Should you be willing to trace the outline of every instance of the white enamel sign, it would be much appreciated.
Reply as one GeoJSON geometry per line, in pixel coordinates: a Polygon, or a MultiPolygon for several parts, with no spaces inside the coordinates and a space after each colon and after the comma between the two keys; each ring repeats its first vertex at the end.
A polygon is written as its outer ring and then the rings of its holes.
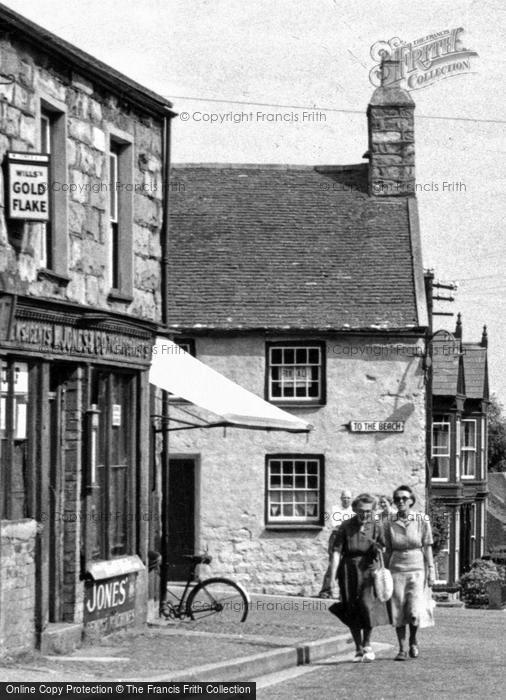
{"type": "Polygon", "coordinates": [[[50,217],[49,212],[49,156],[45,154],[19,153],[9,152],[7,156],[8,174],[8,214],[10,219],[18,219],[32,221],[48,221],[50,217]]]}

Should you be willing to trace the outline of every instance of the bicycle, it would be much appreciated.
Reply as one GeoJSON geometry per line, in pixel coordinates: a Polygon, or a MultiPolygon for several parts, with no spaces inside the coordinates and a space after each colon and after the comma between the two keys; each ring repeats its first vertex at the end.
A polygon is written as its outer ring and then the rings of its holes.
{"type": "Polygon", "coordinates": [[[194,574],[198,564],[211,564],[212,556],[204,555],[183,555],[191,560],[187,580],[182,594],[180,598],[172,591],[167,588],[160,606],[160,614],[170,620],[190,618],[192,620],[199,620],[219,613],[220,621],[239,622],[245,622],[249,611],[250,601],[248,593],[237,583],[229,579],[221,577],[215,577],[202,580],[194,574]],[[171,595],[177,603],[173,603],[166,595],[171,595]]]}

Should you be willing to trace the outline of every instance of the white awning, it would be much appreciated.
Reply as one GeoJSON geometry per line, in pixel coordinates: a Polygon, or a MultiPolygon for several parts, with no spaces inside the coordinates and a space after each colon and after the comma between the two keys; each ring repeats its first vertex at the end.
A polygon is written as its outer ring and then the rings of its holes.
{"type": "Polygon", "coordinates": [[[152,361],[149,377],[151,383],[166,391],[216,415],[221,421],[210,425],[225,425],[249,428],[281,430],[293,432],[309,432],[313,426],[305,422],[269,403],[230,380],[195,358],[168,339],[158,338],[153,350],[152,361]]]}

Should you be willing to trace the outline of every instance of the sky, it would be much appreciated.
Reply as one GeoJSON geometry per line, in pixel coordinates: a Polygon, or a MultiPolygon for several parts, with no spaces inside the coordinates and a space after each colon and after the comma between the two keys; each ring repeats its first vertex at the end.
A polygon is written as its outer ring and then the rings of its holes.
{"type": "MultiPolygon", "coordinates": [[[[410,92],[415,102],[416,181],[424,189],[418,193],[424,266],[433,269],[437,280],[459,283],[454,302],[437,302],[436,311],[462,312],[464,341],[479,342],[484,323],[488,326],[490,387],[506,405],[506,374],[503,370],[506,344],[506,325],[503,321],[506,299],[506,246],[504,224],[506,205],[505,138],[504,39],[506,32],[506,8],[500,0],[426,0],[422,3],[372,0],[255,0],[141,0],[8,0],[3,3],[171,100],[179,115],[173,122],[173,162],[338,164],[359,163],[367,147],[366,107],[374,89],[368,76],[375,63],[371,56],[371,45],[397,37],[409,43],[435,33],[462,27],[462,44],[479,55],[470,59],[470,70],[410,92]]],[[[434,327],[453,330],[456,317],[437,316],[434,327]]]]}

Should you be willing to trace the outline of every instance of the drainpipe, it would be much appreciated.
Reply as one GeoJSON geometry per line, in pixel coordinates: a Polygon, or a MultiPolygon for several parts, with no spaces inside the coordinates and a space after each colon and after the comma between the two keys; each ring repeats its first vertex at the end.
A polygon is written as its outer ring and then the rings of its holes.
{"type": "Polygon", "coordinates": [[[431,495],[431,464],[432,442],[432,410],[433,398],[432,394],[433,386],[433,347],[432,343],[433,333],[433,290],[434,274],[431,270],[425,273],[425,284],[428,313],[428,327],[426,333],[426,348],[425,352],[426,378],[426,505],[426,510],[429,511],[431,495]]]}
{"type": "MultiPolygon", "coordinates": [[[[162,324],[167,329],[169,321],[168,312],[169,236],[169,187],[171,150],[170,137],[170,121],[176,114],[170,113],[164,117],[163,132],[163,162],[162,175],[163,213],[161,247],[161,274],[162,278],[161,295],[162,324]]],[[[161,547],[162,561],[160,580],[160,602],[164,600],[168,575],[168,526],[169,480],[169,398],[168,391],[162,390],[162,442],[161,477],[162,499],[161,547]]]]}

